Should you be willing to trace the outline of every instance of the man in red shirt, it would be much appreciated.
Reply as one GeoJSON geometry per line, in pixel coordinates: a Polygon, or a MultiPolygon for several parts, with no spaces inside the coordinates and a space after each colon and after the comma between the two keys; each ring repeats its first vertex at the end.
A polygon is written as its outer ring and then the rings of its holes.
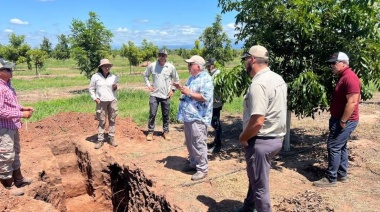
{"type": "Polygon", "coordinates": [[[359,118],[359,109],[360,91],[361,87],[359,77],[349,68],[349,58],[343,51],[333,54],[330,60],[326,61],[330,64],[333,73],[337,75],[339,78],[333,93],[333,97],[330,108],[331,117],[329,121],[329,135],[327,144],[328,154],[328,168],[326,173],[326,177],[313,183],[314,186],[323,187],[327,187],[336,186],[336,181],[344,182],[348,182],[347,174],[348,164],[348,159],[347,142],[351,134],[355,129],[358,124],[359,118]]]}
{"type": "Polygon", "coordinates": [[[0,58],[0,180],[4,187],[9,190],[10,194],[15,196],[19,196],[24,194],[22,187],[31,183],[31,179],[24,178],[21,173],[20,153],[20,139],[18,129],[21,129],[21,118],[29,118],[32,116],[34,109],[30,107],[22,107],[18,102],[15,90],[13,88],[10,80],[13,75],[14,64],[6,61],[0,58]]]}

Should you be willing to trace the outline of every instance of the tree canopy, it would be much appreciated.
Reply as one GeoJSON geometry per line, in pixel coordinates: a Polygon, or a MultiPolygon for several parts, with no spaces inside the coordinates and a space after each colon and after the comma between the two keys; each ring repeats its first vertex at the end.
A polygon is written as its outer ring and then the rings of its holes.
{"type": "Polygon", "coordinates": [[[90,18],[85,22],[75,19],[72,21],[71,30],[72,34],[69,35],[71,45],[72,49],[72,56],[76,61],[81,73],[85,74],[87,78],[91,78],[92,74],[96,71],[98,66],[101,59],[106,57],[110,55],[111,49],[111,39],[113,35],[110,30],[107,30],[94,12],[89,12],[90,18]]]}
{"type": "MultiPolygon", "coordinates": [[[[379,1],[357,0],[292,0],[288,1],[276,0],[239,1],[233,0],[218,0],[223,13],[231,11],[237,11],[236,22],[236,42],[243,41],[245,49],[257,44],[265,46],[270,54],[270,65],[273,70],[283,76],[289,87],[288,104],[288,109],[294,111],[297,116],[312,116],[316,112],[328,109],[328,105],[336,79],[325,61],[335,52],[340,51],[347,53],[350,58],[350,65],[360,78],[362,83],[362,93],[361,98],[365,100],[371,98],[372,94],[368,87],[371,81],[380,89],[380,63],[376,60],[380,57],[379,39],[379,1]]],[[[233,79],[247,77],[244,75],[239,75],[233,79]]]]}

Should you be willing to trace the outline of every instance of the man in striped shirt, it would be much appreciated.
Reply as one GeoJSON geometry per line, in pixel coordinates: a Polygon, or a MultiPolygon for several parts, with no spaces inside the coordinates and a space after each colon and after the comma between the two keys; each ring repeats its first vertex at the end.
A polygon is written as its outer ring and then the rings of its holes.
{"type": "Polygon", "coordinates": [[[24,178],[21,173],[20,166],[21,166],[20,159],[20,139],[18,129],[21,129],[21,118],[30,118],[35,110],[31,107],[23,107],[19,105],[15,91],[11,84],[10,80],[13,75],[14,64],[4,60],[5,59],[0,59],[0,180],[4,187],[9,190],[10,194],[15,196],[19,196],[24,194],[22,187],[31,183],[31,179],[24,178]]]}

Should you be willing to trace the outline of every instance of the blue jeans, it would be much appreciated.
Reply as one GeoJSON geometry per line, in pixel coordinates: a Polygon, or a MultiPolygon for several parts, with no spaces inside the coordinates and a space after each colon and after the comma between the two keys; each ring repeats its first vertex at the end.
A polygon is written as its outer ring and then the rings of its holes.
{"type": "Polygon", "coordinates": [[[343,177],[347,176],[348,162],[348,156],[347,143],[350,136],[357,126],[359,121],[348,121],[345,128],[340,127],[340,119],[333,118],[331,117],[329,121],[329,135],[327,143],[328,155],[328,167],[326,175],[330,182],[336,182],[338,176],[343,177]]]}

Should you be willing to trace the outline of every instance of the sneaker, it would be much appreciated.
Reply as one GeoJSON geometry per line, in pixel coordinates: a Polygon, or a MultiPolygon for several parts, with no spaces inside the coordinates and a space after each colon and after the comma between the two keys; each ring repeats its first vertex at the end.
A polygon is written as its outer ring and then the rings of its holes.
{"type": "Polygon", "coordinates": [[[14,185],[10,186],[12,187],[5,187],[9,192],[12,196],[20,196],[24,195],[24,190],[22,188],[18,188],[14,185]]]}
{"type": "Polygon", "coordinates": [[[331,182],[325,177],[326,178],[322,178],[321,180],[313,182],[313,186],[322,187],[334,187],[338,186],[336,184],[336,182],[331,182]]]}
{"type": "Polygon", "coordinates": [[[191,166],[187,164],[187,165],[182,168],[182,171],[185,172],[190,172],[197,171],[195,167],[191,167],[191,166]]]}
{"type": "Polygon", "coordinates": [[[152,141],[153,137],[153,132],[149,132],[146,138],[147,141],[152,141]]]}
{"type": "Polygon", "coordinates": [[[95,146],[95,149],[100,149],[103,145],[104,142],[102,141],[98,141],[95,146]]]}
{"type": "Polygon", "coordinates": [[[170,136],[169,132],[164,132],[163,135],[164,139],[168,141],[170,141],[171,140],[171,136],[170,136]]]}
{"type": "Polygon", "coordinates": [[[197,171],[193,176],[192,174],[191,180],[196,181],[196,180],[200,180],[206,177],[207,175],[208,174],[203,172],[197,171]]]}
{"type": "Polygon", "coordinates": [[[114,137],[110,137],[110,139],[109,144],[114,147],[117,147],[118,145],[115,140],[114,137]]]}
{"type": "Polygon", "coordinates": [[[338,182],[347,183],[349,182],[349,180],[347,176],[343,176],[345,177],[338,176],[337,179],[338,182]]]}

